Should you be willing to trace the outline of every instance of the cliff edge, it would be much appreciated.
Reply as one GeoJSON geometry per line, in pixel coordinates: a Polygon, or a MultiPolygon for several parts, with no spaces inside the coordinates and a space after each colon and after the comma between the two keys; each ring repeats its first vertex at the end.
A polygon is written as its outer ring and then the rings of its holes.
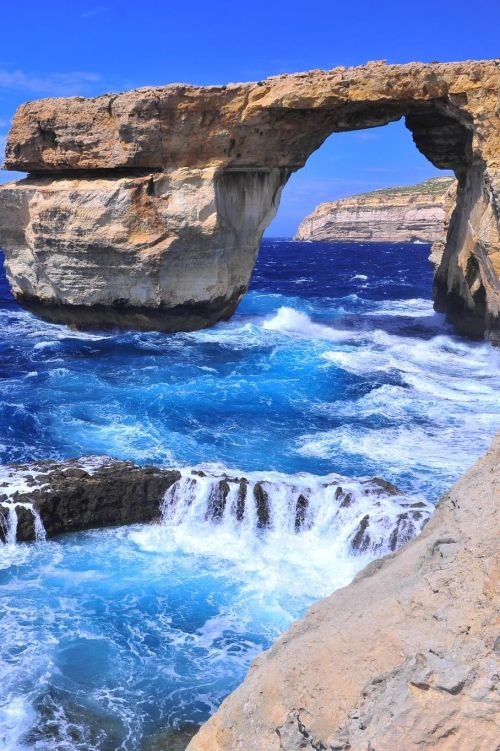
{"type": "Polygon", "coordinates": [[[498,635],[500,462],[500,436],[492,447],[440,501],[433,516],[421,535],[397,552],[367,566],[350,585],[311,607],[305,617],[293,625],[268,652],[261,655],[254,663],[244,683],[230,695],[189,744],[188,751],[342,751],[436,750],[443,751],[497,751],[500,737],[500,639],[498,635]]]}
{"type": "Polygon", "coordinates": [[[449,200],[454,201],[456,193],[456,181],[450,177],[437,177],[418,184],[378,190],[319,204],[314,211],[302,220],[294,239],[299,240],[350,242],[419,242],[434,243],[443,235],[446,216],[446,205],[449,200]]]}

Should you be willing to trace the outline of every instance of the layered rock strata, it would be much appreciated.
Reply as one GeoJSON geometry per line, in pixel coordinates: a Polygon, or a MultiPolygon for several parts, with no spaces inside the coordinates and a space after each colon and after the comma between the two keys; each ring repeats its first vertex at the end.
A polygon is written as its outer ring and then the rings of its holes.
{"type": "Polygon", "coordinates": [[[446,215],[446,203],[448,192],[452,194],[456,193],[455,180],[446,177],[432,179],[416,185],[379,190],[320,204],[300,224],[294,239],[299,240],[350,242],[384,242],[388,243],[407,242],[418,242],[433,243],[442,238],[446,215]]]}
{"type": "Polygon", "coordinates": [[[0,244],[5,248],[7,272],[16,298],[49,319],[81,325],[119,325],[169,330],[198,328],[230,316],[247,287],[262,233],[275,214],[283,185],[331,133],[383,125],[404,117],[418,149],[437,167],[453,170],[458,180],[457,198],[436,280],[437,303],[465,334],[495,338],[499,329],[500,299],[500,238],[499,234],[500,172],[499,62],[495,60],[439,64],[386,65],[382,63],[274,77],[257,83],[204,87],[173,85],[87,99],[77,97],[30,102],[18,109],[7,141],[5,167],[30,173],[28,180],[0,187],[0,244]]]}
{"type": "Polygon", "coordinates": [[[231,694],[188,746],[189,751],[356,751],[400,749],[432,749],[436,751],[496,751],[500,734],[500,640],[498,634],[500,563],[498,543],[500,528],[500,438],[491,449],[441,500],[431,520],[420,535],[401,550],[367,566],[350,585],[311,607],[305,617],[293,625],[270,650],[257,658],[243,684],[231,694]]]}

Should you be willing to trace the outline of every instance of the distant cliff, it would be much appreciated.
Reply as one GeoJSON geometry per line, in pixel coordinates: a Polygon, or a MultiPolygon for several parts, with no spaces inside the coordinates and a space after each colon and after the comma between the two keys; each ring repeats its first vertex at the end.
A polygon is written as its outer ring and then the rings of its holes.
{"type": "Polygon", "coordinates": [[[296,240],[321,240],[367,242],[436,242],[442,235],[448,204],[455,199],[456,181],[450,177],[439,177],[414,185],[379,190],[318,205],[316,209],[302,221],[295,236],[296,240]]]}

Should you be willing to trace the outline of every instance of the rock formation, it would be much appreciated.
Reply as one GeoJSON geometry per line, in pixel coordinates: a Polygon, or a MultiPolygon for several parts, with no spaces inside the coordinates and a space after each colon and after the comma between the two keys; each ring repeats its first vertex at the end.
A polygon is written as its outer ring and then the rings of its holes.
{"type": "MultiPolygon", "coordinates": [[[[39,525],[45,537],[92,528],[157,521],[162,517],[175,516],[176,509],[192,501],[194,487],[199,483],[205,483],[200,489],[208,488],[205,521],[219,523],[223,518],[229,494],[235,499],[234,520],[243,523],[250,503],[255,508],[248,516],[255,519],[259,533],[275,522],[272,515],[272,494],[277,492],[282,503],[284,486],[280,483],[219,474],[210,475],[194,470],[163,469],[151,466],[141,467],[129,462],[106,459],[45,461],[29,465],[7,465],[0,467],[0,544],[5,541],[27,541],[36,539],[39,525]]],[[[345,488],[330,476],[319,479],[322,494],[331,487],[333,505],[339,524],[344,528],[348,549],[353,553],[371,551],[374,556],[389,550],[395,550],[417,534],[429,519],[433,508],[428,502],[408,497],[388,482],[378,478],[349,483],[345,488]],[[366,513],[367,503],[371,513],[366,513]]],[[[318,488],[308,490],[303,485],[301,490],[293,489],[292,524],[296,532],[310,528],[314,521],[308,513],[312,494],[318,488]]]]}
{"type": "Polygon", "coordinates": [[[294,239],[299,240],[350,242],[420,242],[433,243],[442,238],[446,214],[445,205],[448,193],[456,194],[455,180],[446,177],[432,179],[416,185],[383,189],[319,204],[316,209],[301,222],[294,239]]]}
{"type": "Polygon", "coordinates": [[[331,133],[380,126],[404,117],[418,149],[437,167],[453,170],[458,180],[457,200],[436,280],[436,302],[465,334],[495,338],[499,330],[500,298],[500,120],[498,110],[500,63],[496,60],[438,64],[387,65],[383,63],[274,77],[257,83],[204,87],[173,85],[87,99],[78,97],[30,102],[18,109],[7,141],[5,167],[30,173],[28,179],[0,187],[0,244],[5,249],[7,272],[16,299],[50,320],[86,325],[120,325],[169,330],[197,328],[230,316],[247,287],[262,233],[277,209],[281,190],[291,172],[298,169],[331,133]]]}
{"type": "Polygon", "coordinates": [[[367,566],[350,585],[311,607],[305,617],[293,625],[270,650],[257,658],[244,682],[225,702],[188,745],[188,751],[376,751],[427,749],[435,751],[496,751],[500,736],[500,639],[498,635],[499,566],[500,437],[489,452],[444,496],[422,534],[399,551],[367,566]]]}

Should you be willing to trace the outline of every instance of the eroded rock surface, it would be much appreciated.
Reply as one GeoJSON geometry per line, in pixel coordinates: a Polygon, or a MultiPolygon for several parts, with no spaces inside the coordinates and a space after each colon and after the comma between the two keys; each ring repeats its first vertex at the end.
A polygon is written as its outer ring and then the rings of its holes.
{"type": "Polygon", "coordinates": [[[9,527],[12,521],[9,512],[14,509],[16,529],[12,537],[19,542],[35,539],[36,530],[32,508],[37,513],[47,537],[84,529],[154,521],[160,519],[160,505],[165,492],[179,479],[180,474],[174,470],[162,470],[151,466],[139,467],[130,462],[106,460],[80,461],[70,460],[65,462],[46,461],[30,465],[4,465],[0,472],[0,541],[8,539],[9,527]]]}
{"type": "MultiPolygon", "coordinates": [[[[292,474],[271,482],[263,477],[234,476],[219,472],[212,474],[196,470],[163,469],[104,458],[91,458],[79,460],[44,461],[28,465],[6,465],[0,468],[0,541],[17,542],[91,528],[164,520],[182,524],[197,497],[201,496],[203,522],[221,524],[229,513],[231,524],[254,525],[256,535],[277,525],[289,532],[307,531],[316,523],[318,492],[334,529],[342,536],[348,553],[380,555],[389,550],[395,550],[417,534],[430,518],[433,508],[426,500],[406,496],[393,485],[379,478],[345,481],[338,476],[313,477],[310,485],[292,474]],[[288,513],[283,519],[284,497],[290,503],[288,513]]],[[[325,519],[319,514],[321,524],[325,519]]]]}
{"type": "Polygon", "coordinates": [[[28,180],[0,187],[0,243],[5,249],[8,275],[16,298],[49,319],[84,325],[120,325],[171,330],[198,328],[230,315],[247,287],[262,233],[275,214],[284,182],[331,133],[378,126],[404,117],[417,147],[435,166],[453,170],[458,180],[457,200],[436,280],[437,305],[448,313],[462,332],[476,336],[498,337],[500,308],[500,120],[498,109],[500,62],[496,60],[438,64],[386,65],[382,63],[275,77],[256,83],[206,87],[172,85],[92,98],[47,99],[24,104],[16,114],[6,147],[6,168],[30,172],[28,180]]]}
{"type": "Polygon", "coordinates": [[[442,238],[446,215],[445,205],[448,193],[456,193],[455,181],[451,178],[435,178],[416,185],[383,189],[319,204],[313,212],[302,220],[295,237],[296,240],[351,242],[418,242],[433,243],[442,238]]]}
{"type": "Polygon", "coordinates": [[[490,451],[442,498],[433,517],[419,537],[397,552],[367,566],[352,584],[311,607],[306,616],[291,627],[270,650],[257,658],[243,684],[226,701],[189,744],[188,751],[368,751],[427,749],[435,751],[497,751],[500,735],[500,642],[498,632],[500,564],[498,543],[500,528],[500,441],[498,437],[490,451]]]}
{"type": "Polygon", "coordinates": [[[246,289],[256,259],[258,245],[269,216],[274,214],[282,179],[281,170],[242,176],[238,173],[216,176],[213,168],[112,176],[107,172],[90,175],[29,178],[0,188],[0,240],[6,251],[6,270],[14,295],[22,304],[50,321],[85,326],[123,326],[140,329],[173,330],[199,329],[231,316],[246,289]],[[29,224],[21,226],[15,222],[23,217],[29,224]]]}

